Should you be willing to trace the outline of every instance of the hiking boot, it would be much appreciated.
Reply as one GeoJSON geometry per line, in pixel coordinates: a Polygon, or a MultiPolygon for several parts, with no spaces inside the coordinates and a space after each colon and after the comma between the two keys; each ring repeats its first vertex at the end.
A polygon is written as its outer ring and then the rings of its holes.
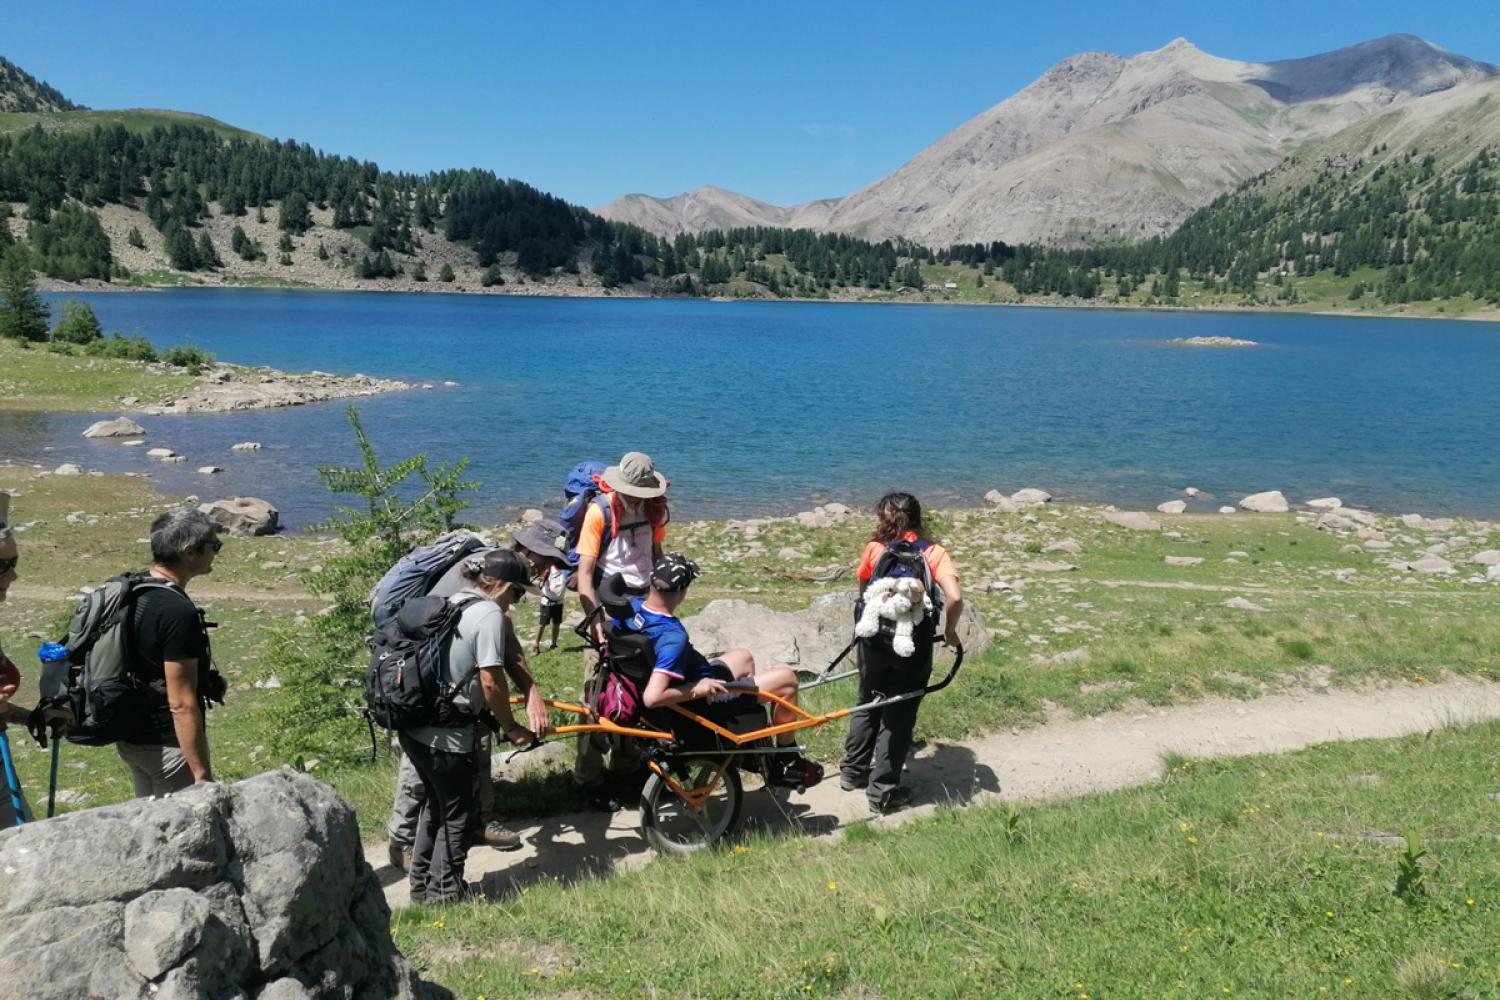
{"type": "Polygon", "coordinates": [[[871,800],[870,805],[871,811],[879,815],[888,815],[903,810],[911,804],[912,794],[908,788],[898,787],[889,792],[881,801],[871,800]]]}
{"type": "Polygon", "coordinates": [[[864,790],[868,784],[869,778],[868,774],[857,775],[853,775],[846,773],[841,773],[839,783],[841,790],[848,792],[864,790]]]}
{"type": "Polygon", "coordinates": [[[820,782],[825,774],[822,765],[797,752],[786,754],[779,754],[766,757],[766,768],[765,775],[767,784],[776,786],[803,790],[820,782]]]}
{"type": "Polygon", "coordinates": [[[388,842],[388,860],[391,867],[403,873],[409,872],[411,866],[412,856],[410,848],[404,848],[393,842],[388,842]]]}
{"type": "Polygon", "coordinates": [[[497,821],[490,821],[484,828],[482,836],[483,843],[494,850],[503,851],[518,850],[524,842],[519,834],[505,827],[497,821]]]}

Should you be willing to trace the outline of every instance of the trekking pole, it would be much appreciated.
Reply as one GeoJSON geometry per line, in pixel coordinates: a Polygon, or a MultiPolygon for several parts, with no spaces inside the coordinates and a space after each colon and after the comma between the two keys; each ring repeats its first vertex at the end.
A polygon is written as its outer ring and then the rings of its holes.
{"type": "Polygon", "coordinates": [[[15,769],[8,737],[4,729],[0,729],[0,763],[3,767],[17,826],[25,822],[24,800],[19,777],[15,769]]]}
{"type": "Polygon", "coordinates": [[[62,740],[59,733],[54,732],[52,739],[49,789],[47,809],[47,818],[53,818],[55,811],[60,750],[62,740]]]}

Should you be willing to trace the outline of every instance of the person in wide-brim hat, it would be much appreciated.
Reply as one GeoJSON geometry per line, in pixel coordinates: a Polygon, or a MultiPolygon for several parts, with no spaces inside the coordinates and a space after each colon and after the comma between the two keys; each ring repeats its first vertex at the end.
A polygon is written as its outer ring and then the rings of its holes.
{"type": "Polygon", "coordinates": [[[617,465],[609,466],[600,477],[601,481],[611,489],[626,496],[642,499],[649,499],[662,496],[668,490],[669,480],[656,469],[650,456],[640,452],[625,453],[617,465]]]}

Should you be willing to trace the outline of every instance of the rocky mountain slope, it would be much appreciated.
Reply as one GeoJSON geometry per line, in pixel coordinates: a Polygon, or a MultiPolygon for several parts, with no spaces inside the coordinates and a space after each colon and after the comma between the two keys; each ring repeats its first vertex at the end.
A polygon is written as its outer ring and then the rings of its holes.
{"type": "Polygon", "coordinates": [[[0,56],[0,112],[58,112],[84,110],[81,106],[71,101],[55,88],[39,80],[4,58],[0,56]]]}
{"type": "MultiPolygon", "coordinates": [[[[1308,58],[1262,64],[1220,59],[1179,38],[1161,49],[1130,57],[1092,51],[1064,60],[1016,95],[965,123],[884,179],[805,216],[817,228],[875,239],[902,237],[933,246],[988,240],[1069,244],[1136,239],[1169,232],[1194,210],[1279,162],[1295,148],[1425,95],[1495,76],[1500,68],[1451,54],[1411,35],[1394,35],[1308,58]]],[[[680,198],[660,200],[622,199],[599,210],[601,214],[662,232],[685,229],[717,213],[701,210],[660,216],[684,204],[680,198]]],[[[766,206],[759,224],[786,225],[779,214],[799,211],[766,206]]]]}
{"type": "Polygon", "coordinates": [[[717,187],[706,186],[669,198],[658,198],[643,194],[627,195],[597,210],[597,214],[612,220],[631,223],[662,236],[673,236],[681,232],[701,233],[706,231],[761,226],[787,228],[826,229],[830,212],[838,199],[817,200],[786,208],[777,206],[717,187]]]}

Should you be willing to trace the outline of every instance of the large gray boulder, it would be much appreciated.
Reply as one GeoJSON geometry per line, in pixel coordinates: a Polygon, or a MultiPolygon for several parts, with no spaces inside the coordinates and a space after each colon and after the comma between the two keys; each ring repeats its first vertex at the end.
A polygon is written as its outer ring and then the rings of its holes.
{"type": "MultiPolygon", "coordinates": [[[[708,654],[739,647],[750,649],[760,669],[783,664],[802,670],[821,671],[853,638],[855,594],[852,590],[824,595],[814,600],[807,608],[796,612],[780,612],[739,599],[721,599],[710,602],[701,612],[683,621],[694,647],[708,654]]],[[[984,651],[990,636],[971,600],[965,602],[957,631],[969,657],[984,651]]]]}
{"type": "Polygon", "coordinates": [[[13,828],[0,836],[0,1000],[105,997],[120,999],[338,997],[452,1000],[448,991],[421,981],[390,940],[388,910],[376,875],[363,858],[354,811],[329,788],[307,775],[281,769],[232,785],[205,784],[163,799],[141,799],[13,828]]]}
{"type": "Polygon", "coordinates": [[[1252,494],[1243,498],[1239,502],[1239,507],[1246,511],[1266,513],[1287,513],[1290,508],[1283,492],[1274,490],[1252,494]]]}
{"type": "Polygon", "coordinates": [[[205,513],[229,535],[237,537],[248,537],[272,534],[279,529],[279,511],[268,502],[258,498],[238,497],[201,504],[199,510],[205,513]]]}
{"type": "Polygon", "coordinates": [[[92,424],[82,433],[85,438],[133,437],[143,436],[146,432],[144,428],[131,418],[122,416],[113,420],[99,421],[92,424]]]}

